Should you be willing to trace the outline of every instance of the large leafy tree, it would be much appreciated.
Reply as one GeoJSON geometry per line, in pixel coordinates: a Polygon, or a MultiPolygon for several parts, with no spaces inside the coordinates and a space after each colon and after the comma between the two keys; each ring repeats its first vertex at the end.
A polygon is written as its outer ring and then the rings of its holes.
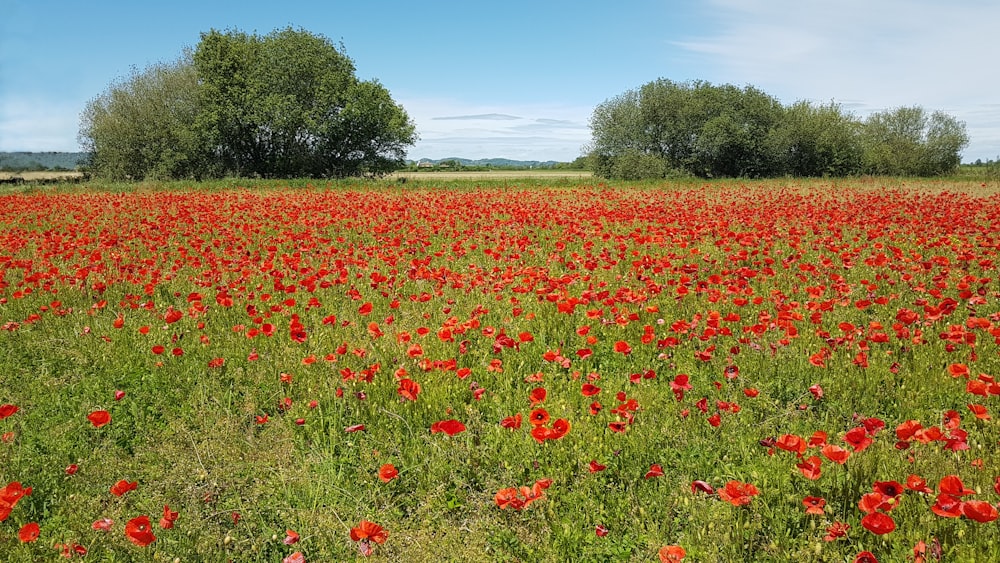
{"type": "Polygon", "coordinates": [[[263,36],[234,31],[204,33],[194,51],[176,64],[154,66],[111,88],[87,106],[81,127],[81,139],[91,154],[95,174],[115,178],[233,176],[287,177],[296,176],[329,177],[386,173],[402,165],[406,149],[416,138],[413,122],[379,82],[357,80],[353,62],[325,37],[289,28],[263,36]],[[165,130],[147,119],[151,116],[170,122],[165,130]]]}

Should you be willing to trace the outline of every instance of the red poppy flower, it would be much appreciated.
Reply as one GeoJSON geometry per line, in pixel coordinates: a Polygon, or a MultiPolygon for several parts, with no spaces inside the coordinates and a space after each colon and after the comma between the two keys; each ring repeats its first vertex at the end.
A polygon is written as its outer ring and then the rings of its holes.
{"type": "Polygon", "coordinates": [[[823,539],[828,542],[833,541],[839,538],[846,536],[850,527],[848,524],[837,521],[827,528],[827,534],[823,539]]]}
{"type": "Polygon", "coordinates": [[[6,419],[19,411],[19,407],[15,405],[11,404],[4,404],[0,406],[0,420],[6,419]]]}
{"type": "Polygon", "coordinates": [[[442,432],[450,436],[453,436],[466,430],[465,425],[459,421],[454,419],[450,419],[433,423],[431,427],[431,434],[442,432]]]}
{"type": "Polygon", "coordinates": [[[536,427],[543,426],[549,422],[550,416],[548,412],[543,408],[539,408],[532,410],[529,416],[529,421],[532,426],[536,427]]]}
{"type": "Polygon", "coordinates": [[[282,543],[286,545],[292,545],[296,543],[300,540],[300,535],[292,529],[286,529],[286,535],[282,543]]]}
{"type": "Polygon", "coordinates": [[[515,430],[520,428],[522,424],[522,416],[519,412],[515,415],[506,417],[501,421],[500,425],[505,428],[515,430]]]}
{"type": "Polygon", "coordinates": [[[960,479],[957,475],[947,475],[940,480],[938,487],[939,493],[946,494],[953,496],[958,497],[974,494],[974,490],[966,488],[960,479]]]}
{"type": "Polygon", "coordinates": [[[306,563],[306,559],[302,553],[297,551],[282,559],[282,563],[306,563]]]}
{"type": "Polygon", "coordinates": [[[352,433],[361,431],[362,432],[366,430],[365,424],[357,424],[349,426],[344,429],[345,433],[352,433]]]}
{"type": "Polygon", "coordinates": [[[632,350],[630,346],[627,342],[623,341],[617,341],[614,345],[614,351],[621,354],[626,355],[630,354],[632,350]]]}
{"type": "Polygon", "coordinates": [[[659,464],[652,464],[650,468],[643,477],[646,479],[662,476],[664,475],[662,468],[659,464]]]}
{"type": "Polygon", "coordinates": [[[821,459],[817,456],[812,456],[808,458],[803,458],[801,462],[796,465],[804,477],[811,480],[817,480],[821,475],[821,459]]]}
{"type": "Polygon", "coordinates": [[[125,528],[125,535],[131,542],[140,547],[146,547],[157,539],[152,532],[149,518],[144,515],[127,522],[125,528]]]}
{"type": "Polygon", "coordinates": [[[21,543],[30,543],[36,541],[40,533],[40,528],[38,524],[34,522],[30,522],[21,527],[18,533],[18,537],[21,543]]]}
{"type": "Polygon", "coordinates": [[[858,553],[854,560],[854,563],[878,563],[877,558],[871,552],[867,551],[863,551],[858,553]]]}
{"type": "Polygon", "coordinates": [[[789,434],[785,434],[778,438],[775,445],[780,449],[801,455],[805,452],[807,445],[805,441],[800,436],[789,434]]]}
{"type": "Polygon", "coordinates": [[[92,523],[92,529],[96,531],[103,531],[105,532],[110,531],[114,524],[113,520],[107,518],[103,518],[92,523]]]}
{"type": "Polygon", "coordinates": [[[895,481],[877,481],[873,483],[873,490],[882,494],[888,497],[897,498],[904,492],[904,488],[902,484],[895,481]]]}
{"type": "Polygon", "coordinates": [[[889,516],[882,512],[872,512],[863,517],[861,521],[862,526],[871,532],[877,535],[883,535],[892,532],[896,527],[894,520],[889,516]]]}
{"type": "Polygon", "coordinates": [[[605,537],[609,532],[607,528],[600,524],[595,527],[595,534],[599,537],[605,537]]]}
{"type": "Polygon", "coordinates": [[[661,563],[678,563],[684,559],[686,555],[684,548],[678,545],[662,546],[658,552],[658,556],[661,563]]]}
{"type": "Polygon", "coordinates": [[[537,387],[532,390],[529,395],[531,406],[534,406],[545,401],[547,394],[546,388],[541,387],[537,387]]]}
{"type": "Polygon", "coordinates": [[[860,453],[874,442],[868,435],[864,427],[856,427],[846,433],[844,439],[848,444],[852,446],[854,453],[860,453]]]}
{"type": "Polygon", "coordinates": [[[752,484],[735,481],[728,481],[724,488],[718,490],[719,497],[735,506],[739,506],[748,504],[752,501],[752,497],[759,494],[758,489],[752,484]]]}
{"type": "Polygon", "coordinates": [[[109,412],[104,410],[98,410],[92,412],[87,416],[88,420],[92,423],[95,428],[99,428],[107,424],[111,421],[111,416],[109,412]]]}
{"type": "Polygon", "coordinates": [[[596,473],[605,470],[607,466],[599,463],[595,460],[592,460],[589,464],[588,468],[590,473],[596,473]]]}
{"type": "Polygon", "coordinates": [[[910,490],[929,494],[933,492],[927,485],[925,480],[917,475],[912,474],[907,477],[906,484],[906,488],[910,490]]]}
{"type": "Polygon", "coordinates": [[[998,513],[997,508],[988,502],[976,500],[970,500],[962,503],[962,513],[968,518],[976,521],[982,523],[992,522],[998,518],[998,513]]]}
{"type": "Polygon", "coordinates": [[[137,482],[130,482],[126,480],[122,479],[116,483],[110,488],[110,492],[114,495],[120,497],[127,493],[127,492],[135,490],[137,487],[137,482]]]}
{"type": "Polygon", "coordinates": [[[559,439],[566,435],[569,431],[571,427],[569,422],[565,419],[561,418],[556,420],[553,424],[550,439],[559,439]]]}
{"type": "Polygon", "coordinates": [[[357,527],[353,527],[350,531],[350,538],[354,541],[372,541],[379,544],[383,544],[387,540],[389,533],[378,524],[365,520],[361,520],[357,527]]]}
{"type": "Polygon", "coordinates": [[[941,517],[948,518],[956,518],[962,515],[962,502],[959,498],[943,493],[936,498],[936,502],[931,508],[932,512],[941,517]]]}
{"type": "Polygon", "coordinates": [[[174,526],[174,522],[178,519],[179,513],[175,511],[171,511],[168,505],[164,505],[162,518],[160,520],[159,524],[162,529],[172,529],[174,526]]]}
{"type": "Polygon", "coordinates": [[[701,492],[710,495],[714,494],[715,490],[711,485],[704,481],[700,480],[694,480],[691,485],[691,489],[692,493],[701,492]]]}
{"type": "Polygon", "coordinates": [[[380,467],[379,472],[379,478],[382,482],[387,483],[398,476],[398,470],[390,463],[386,463],[380,467]]]}
{"type": "Polygon", "coordinates": [[[399,381],[397,392],[403,400],[416,401],[417,397],[421,390],[421,386],[417,383],[409,379],[403,379],[399,381]]]}
{"type": "Polygon", "coordinates": [[[594,385],[590,383],[584,383],[581,389],[581,394],[585,397],[591,397],[601,392],[601,388],[594,385]]]}
{"type": "Polygon", "coordinates": [[[802,503],[806,508],[806,514],[817,515],[823,515],[826,502],[825,498],[820,497],[808,496],[803,499],[802,503]]]}
{"type": "Polygon", "coordinates": [[[850,451],[835,445],[827,444],[820,449],[821,454],[829,460],[840,465],[844,464],[851,455],[850,451]]]}

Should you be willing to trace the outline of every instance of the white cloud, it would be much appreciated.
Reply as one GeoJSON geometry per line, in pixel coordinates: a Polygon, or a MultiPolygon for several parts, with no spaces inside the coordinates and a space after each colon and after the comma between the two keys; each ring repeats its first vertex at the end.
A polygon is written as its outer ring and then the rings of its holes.
{"type": "Polygon", "coordinates": [[[582,154],[582,147],[590,142],[589,118],[593,108],[558,105],[476,105],[457,100],[416,98],[409,99],[401,95],[397,100],[415,122],[420,139],[408,152],[409,159],[457,157],[475,159],[482,158],[506,158],[522,160],[542,160],[571,161],[582,154]]]}
{"type": "Polygon", "coordinates": [[[825,102],[833,99],[861,116],[876,110],[919,104],[928,110],[943,110],[966,122],[972,141],[965,153],[965,160],[996,157],[1000,152],[1000,106],[992,105],[1000,88],[1000,74],[994,71],[998,51],[995,40],[996,22],[1000,20],[1000,4],[983,0],[965,0],[945,3],[928,0],[845,0],[834,2],[799,0],[711,0],[707,18],[715,21],[705,26],[712,33],[674,43],[711,64],[705,66],[717,69],[711,81],[754,85],[788,103],[803,99],[825,102]]]}
{"type": "Polygon", "coordinates": [[[0,151],[63,152],[76,152],[81,150],[76,141],[81,108],[73,104],[41,99],[7,98],[0,101],[0,151]]]}

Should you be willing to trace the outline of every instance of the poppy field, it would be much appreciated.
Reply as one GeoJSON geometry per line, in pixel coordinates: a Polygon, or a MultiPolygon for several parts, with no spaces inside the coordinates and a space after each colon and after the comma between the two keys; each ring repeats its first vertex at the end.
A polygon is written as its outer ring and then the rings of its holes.
{"type": "Polygon", "coordinates": [[[137,188],[126,192],[87,186],[0,196],[0,560],[296,561],[388,560],[401,561],[967,561],[1000,559],[1000,430],[1000,191],[980,183],[855,180],[645,184],[361,185],[137,188]]]}

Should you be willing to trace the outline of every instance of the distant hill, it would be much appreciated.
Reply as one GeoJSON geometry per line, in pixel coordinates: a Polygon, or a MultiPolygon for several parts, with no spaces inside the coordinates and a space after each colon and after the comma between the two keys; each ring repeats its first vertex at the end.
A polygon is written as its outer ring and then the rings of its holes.
{"type": "Polygon", "coordinates": [[[29,171],[52,170],[74,170],[80,167],[87,154],[78,152],[0,152],[0,171],[29,171]]]}
{"type": "Polygon", "coordinates": [[[551,168],[560,163],[556,161],[524,161],[501,158],[479,159],[474,160],[461,158],[451,157],[453,158],[433,159],[421,159],[418,161],[407,161],[407,165],[418,165],[421,163],[427,163],[431,165],[438,165],[443,162],[451,161],[455,161],[464,167],[520,168],[551,168]]]}

